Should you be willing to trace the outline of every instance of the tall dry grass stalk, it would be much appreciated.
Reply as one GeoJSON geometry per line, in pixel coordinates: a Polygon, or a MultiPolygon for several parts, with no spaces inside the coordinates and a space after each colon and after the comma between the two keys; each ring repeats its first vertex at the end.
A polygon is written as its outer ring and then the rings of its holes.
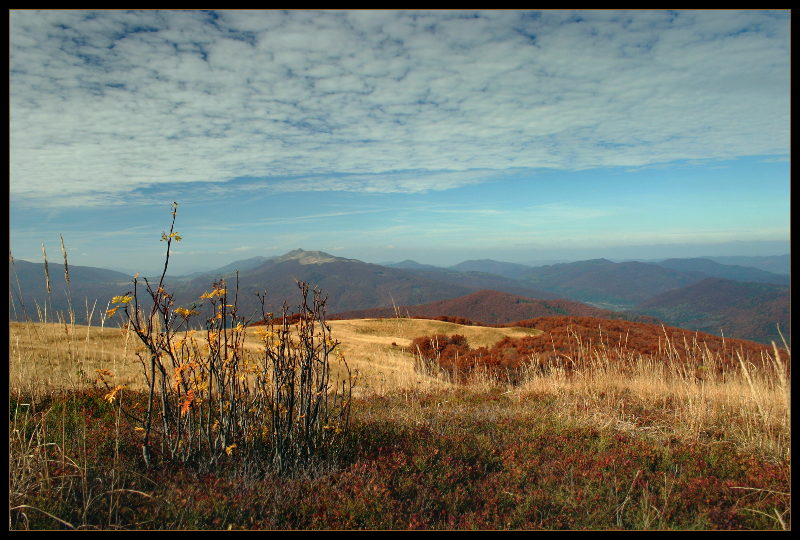
{"type": "Polygon", "coordinates": [[[129,509],[133,497],[137,503],[153,497],[146,493],[125,487],[129,481],[122,466],[119,451],[122,438],[120,430],[121,406],[116,407],[114,432],[110,436],[113,440],[115,451],[111,463],[97,463],[92,459],[87,436],[88,429],[85,416],[73,410],[68,413],[66,403],[54,401],[42,408],[39,400],[16,390],[11,399],[9,434],[9,530],[31,530],[31,523],[37,523],[36,528],[41,528],[44,522],[49,529],[92,530],[108,530],[128,527],[122,512],[129,509]],[[26,395],[26,403],[20,399],[26,395]],[[76,422],[76,413],[81,419],[76,422]]]}
{"type": "Polygon", "coordinates": [[[64,261],[64,273],[66,294],[68,305],[68,313],[70,317],[70,323],[74,329],[75,319],[75,314],[72,302],[72,298],[70,282],[69,269],[67,251],[64,242],[63,236],[60,235],[61,249],[64,261]]]}
{"type": "Polygon", "coordinates": [[[43,266],[47,296],[41,306],[34,300],[39,324],[34,323],[27,309],[13,255],[9,252],[10,260],[17,287],[16,296],[11,288],[10,302],[13,308],[19,302],[23,315],[22,319],[15,315],[16,322],[10,322],[10,348],[9,367],[11,376],[22,387],[34,387],[33,381],[41,381],[41,377],[34,376],[37,371],[46,371],[46,383],[44,388],[83,387],[92,376],[87,371],[97,353],[90,338],[96,300],[90,309],[86,298],[86,336],[82,339],[77,335],[76,314],[73,302],[67,249],[62,235],[60,241],[64,267],[65,291],[68,309],[66,313],[54,310],[52,302],[52,284],[45,244],[42,244],[43,266]],[[27,344],[22,346],[20,340],[24,331],[27,335],[27,344]],[[59,328],[63,333],[60,340],[55,328],[59,328]],[[32,350],[38,351],[34,358],[29,354],[32,350]],[[42,342],[50,344],[48,348],[41,347],[42,342]]]}
{"type": "Polygon", "coordinates": [[[773,355],[764,354],[758,368],[754,362],[747,362],[739,355],[739,369],[719,369],[725,364],[720,357],[707,352],[688,364],[682,360],[665,344],[666,355],[660,358],[633,354],[615,356],[612,351],[595,351],[581,367],[567,369],[562,361],[541,370],[539,360],[533,357],[529,365],[538,367],[528,374],[522,384],[512,390],[521,401],[532,395],[551,395],[564,405],[564,413],[591,424],[614,425],[618,428],[668,437],[677,436],[691,440],[703,440],[723,437],[731,440],[744,449],[780,459],[788,458],[790,454],[790,390],[788,382],[788,368],[776,346],[773,355]]]}
{"type": "Polygon", "coordinates": [[[784,340],[784,348],[763,349],[758,356],[744,356],[741,350],[725,348],[715,352],[695,337],[677,342],[669,337],[665,329],[654,354],[643,354],[627,348],[627,335],[613,341],[601,331],[600,338],[590,342],[573,329],[569,333],[572,344],[557,351],[554,342],[552,352],[531,354],[512,367],[503,367],[503,351],[490,352],[488,357],[471,355],[461,360],[451,351],[445,359],[437,357],[445,346],[434,341],[442,336],[429,335],[422,342],[430,358],[418,351],[411,360],[419,376],[448,383],[461,382],[465,388],[484,389],[493,386],[504,386],[522,402],[534,396],[546,396],[557,401],[564,414],[590,424],[613,425],[619,428],[669,437],[677,435],[690,440],[728,439],[748,450],[782,459],[788,458],[790,450],[790,349],[784,340]]]}
{"type": "MultiPolygon", "coordinates": [[[[64,276],[68,307],[67,313],[57,312],[52,317],[48,315],[47,301],[40,307],[37,303],[38,322],[34,322],[29,316],[13,258],[10,252],[10,259],[17,283],[17,299],[24,313],[24,321],[9,322],[9,371],[11,387],[31,392],[35,395],[42,395],[51,391],[68,388],[78,389],[93,385],[95,372],[107,368],[110,363],[116,372],[119,365],[121,378],[135,386],[133,371],[135,367],[132,362],[135,358],[130,353],[128,329],[105,328],[105,317],[101,317],[101,327],[93,326],[96,304],[96,299],[90,308],[87,297],[85,304],[87,325],[76,325],[75,307],[72,301],[70,273],[67,250],[62,235],[61,246],[64,263],[64,276]],[[55,318],[55,323],[47,320],[55,318]]],[[[45,247],[43,243],[44,271],[48,292],[53,291],[45,247]]]]}
{"type": "MultiPolygon", "coordinates": [[[[10,261],[12,269],[17,287],[17,300],[18,300],[24,316],[24,320],[29,321],[31,320],[30,316],[25,305],[21,286],[19,281],[19,277],[16,268],[15,260],[10,250],[9,253],[10,261]]],[[[16,309],[14,299],[13,290],[10,285],[10,301],[12,308],[16,309]]]]}
{"type": "MultiPolygon", "coordinates": [[[[42,243],[42,248],[44,267],[45,281],[47,294],[47,298],[51,299],[52,290],[51,285],[49,270],[47,256],[44,243],[42,243]]],[[[47,299],[44,302],[42,321],[47,323],[47,299]]]]}

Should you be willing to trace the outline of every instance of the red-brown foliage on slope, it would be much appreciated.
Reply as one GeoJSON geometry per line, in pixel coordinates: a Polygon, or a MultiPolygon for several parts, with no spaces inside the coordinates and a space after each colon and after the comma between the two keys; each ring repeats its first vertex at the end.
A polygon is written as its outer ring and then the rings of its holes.
{"type": "MultiPolygon", "coordinates": [[[[483,290],[477,292],[451,299],[411,306],[389,307],[354,311],[333,315],[331,319],[369,318],[403,316],[443,320],[439,317],[462,318],[488,325],[503,324],[518,320],[537,317],[565,315],[598,317],[614,319],[630,317],[627,315],[564,299],[551,300],[537,299],[490,290],[483,290]]],[[[647,322],[655,322],[656,318],[641,316],[636,319],[647,322]]]]}
{"type": "Polygon", "coordinates": [[[449,374],[452,379],[462,383],[470,373],[480,366],[494,376],[505,376],[516,382],[521,374],[522,363],[515,357],[506,357],[503,351],[482,347],[475,349],[470,349],[466,338],[462,335],[448,335],[437,334],[430,336],[426,336],[414,339],[409,348],[415,355],[418,369],[429,374],[434,374],[441,369],[449,374]]]}
{"type": "MultiPolygon", "coordinates": [[[[747,362],[760,366],[773,351],[771,347],[745,340],[727,339],[712,335],[671,327],[618,320],[601,319],[592,317],[543,317],[517,322],[512,325],[541,329],[544,334],[519,338],[505,338],[488,348],[470,349],[462,336],[427,336],[415,339],[410,349],[418,356],[419,365],[430,368],[432,361],[459,381],[479,366],[496,375],[507,376],[512,382],[521,378],[523,370],[533,368],[543,370],[558,366],[568,372],[595,364],[598,360],[625,363],[645,356],[659,362],[684,363],[693,370],[711,360],[718,373],[739,368],[739,354],[747,362]]],[[[782,351],[782,360],[789,366],[789,355],[782,351]]]]}
{"type": "Polygon", "coordinates": [[[591,317],[544,317],[514,323],[513,325],[540,329],[546,333],[541,336],[520,339],[526,340],[526,351],[535,352],[543,352],[548,349],[548,345],[542,343],[541,337],[546,337],[549,344],[549,350],[569,351],[574,352],[579,344],[584,348],[609,349],[650,356],[673,356],[684,361],[701,357],[703,353],[709,353],[738,362],[735,356],[737,351],[746,359],[755,362],[761,355],[772,351],[771,347],[747,340],[724,338],[710,334],[690,331],[680,328],[618,320],[610,320],[591,317]]]}

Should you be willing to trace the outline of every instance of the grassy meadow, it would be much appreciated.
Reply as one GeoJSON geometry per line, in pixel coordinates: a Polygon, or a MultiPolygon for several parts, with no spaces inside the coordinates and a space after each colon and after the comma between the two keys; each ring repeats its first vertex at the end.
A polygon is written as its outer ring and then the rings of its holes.
{"type": "MultiPolygon", "coordinates": [[[[472,348],[489,346],[503,339],[539,335],[536,329],[465,326],[439,321],[397,318],[329,321],[332,332],[356,380],[352,398],[352,419],[335,455],[287,475],[256,467],[233,450],[213,467],[176,464],[163,456],[146,469],[141,456],[141,429],[124,411],[144,409],[147,397],[143,366],[135,353],[143,346],[132,331],[110,325],[82,326],[59,323],[10,322],[9,529],[746,529],[787,529],[791,527],[789,374],[778,354],[761,366],[740,361],[739,368],[704,378],[665,357],[618,355],[606,348],[584,351],[590,360],[581,370],[532,371],[515,385],[476,370],[461,384],[420,371],[410,344],[415,337],[463,334],[472,348]],[[110,399],[98,370],[111,371],[112,384],[125,387],[110,399]]],[[[245,355],[259,356],[262,343],[250,327],[244,340],[245,355]]]]}

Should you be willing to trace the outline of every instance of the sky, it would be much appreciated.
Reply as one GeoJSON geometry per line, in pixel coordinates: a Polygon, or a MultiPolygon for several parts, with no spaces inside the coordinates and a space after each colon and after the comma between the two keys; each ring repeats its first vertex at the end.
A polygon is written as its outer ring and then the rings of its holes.
{"type": "Polygon", "coordinates": [[[241,258],[280,255],[298,247],[376,263],[409,259],[443,266],[481,257],[523,263],[549,260],[788,254],[790,225],[790,11],[617,11],[477,11],[311,10],[161,11],[9,10],[9,239],[12,256],[40,263],[43,244],[56,259],[62,235],[72,264],[152,273],[163,264],[162,232],[169,229],[171,202],[178,202],[176,227],[183,239],[173,247],[169,274],[215,268],[241,258]]]}

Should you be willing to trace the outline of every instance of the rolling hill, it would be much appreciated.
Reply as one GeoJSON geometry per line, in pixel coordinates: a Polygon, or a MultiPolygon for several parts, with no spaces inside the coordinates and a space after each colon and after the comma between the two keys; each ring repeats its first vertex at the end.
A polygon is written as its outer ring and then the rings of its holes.
{"type": "Polygon", "coordinates": [[[707,276],[696,272],[679,271],[653,264],[638,262],[626,262],[616,263],[603,258],[578,262],[552,265],[533,268],[520,276],[519,280],[529,286],[543,289],[569,299],[604,306],[615,306],[622,309],[629,308],[655,295],[700,281],[707,276]]]}
{"type": "Polygon", "coordinates": [[[531,270],[531,266],[514,263],[498,261],[490,259],[480,259],[478,260],[468,260],[449,267],[452,270],[463,272],[477,272],[494,274],[514,279],[517,279],[526,273],[531,270]]]}
{"type": "MultiPolygon", "coordinates": [[[[69,272],[70,285],[74,287],[99,283],[127,282],[132,276],[121,272],[101,268],[69,265],[69,272]]],[[[34,289],[41,287],[44,291],[46,286],[45,279],[44,263],[34,263],[20,259],[14,259],[13,263],[9,261],[9,276],[15,287],[17,277],[23,289],[34,289]]],[[[64,268],[62,263],[58,261],[49,261],[48,270],[50,274],[51,288],[65,284],[64,268]]]]}
{"type": "Polygon", "coordinates": [[[399,262],[385,263],[381,265],[393,268],[411,270],[439,270],[443,268],[432,265],[419,263],[413,260],[407,259],[399,262]]]}
{"type": "Polygon", "coordinates": [[[491,273],[470,271],[466,272],[443,268],[438,268],[434,270],[421,269],[407,270],[415,275],[430,280],[434,280],[449,284],[467,288],[471,292],[482,290],[493,290],[511,294],[544,299],[555,299],[563,297],[545,288],[532,286],[519,280],[506,277],[491,273]]]}
{"type": "Polygon", "coordinates": [[[777,274],[790,275],[790,254],[783,255],[763,256],[711,256],[705,257],[721,264],[738,265],[755,268],[777,274]]]}
{"type": "MultiPolygon", "coordinates": [[[[406,270],[395,269],[350,259],[334,257],[322,252],[295,250],[280,257],[270,258],[259,266],[239,272],[239,304],[241,313],[256,317],[262,310],[255,293],[267,293],[266,311],[279,312],[284,301],[288,302],[290,309],[295,310],[299,297],[296,281],[304,281],[319,288],[328,299],[326,311],[330,312],[390,305],[393,301],[407,303],[432,298],[440,299],[457,296],[470,292],[469,288],[440,282],[418,276],[406,270]]],[[[233,290],[235,283],[233,274],[222,275],[206,274],[187,282],[175,284],[176,301],[188,303],[196,300],[205,291],[210,289],[212,278],[226,277],[229,290],[233,290]]]]}
{"type": "Polygon", "coordinates": [[[773,340],[780,344],[781,339],[776,327],[777,323],[788,342],[790,334],[790,292],[788,287],[763,283],[741,282],[719,278],[708,278],[697,283],[660,294],[638,305],[635,312],[657,317],[669,324],[719,335],[734,336],[766,343],[773,340]]]}
{"type": "MultiPolygon", "coordinates": [[[[327,313],[394,305],[412,305],[462,296],[478,290],[490,288],[531,296],[554,298],[556,296],[529,287],[514,280],[491,274],[467,273],[444,269],[408,269],[394,268],[333,256],[323,252],[298,249],[277,257],[257,257],[228,264],[212,271],[196,273],[185,276],[167,276],[164,287],[173,294],[176,306],[189,306],[198,302],[200,295],[209,290],[213,281],[224,278],[232,292],[235,285],[236,270],[239,277],[239,299],[240,313],[255,317],[261,314],[261,305],[255,293],[267,292],[266,311],[278,312],[285,300],[293,310],[299,299],[296,280],[305,281],[321,289],[328,299],[327,313]]],[[[99,268],[74,266],[70,268],[73,305],[83,305],[86,300],[91,304],[96,300],[104,308],[111,297],[131,291],[131,275],[99,268]]],[[[31,305],[47,303],[57,311],[67,312],[69,307],[62,274],[57,264],[50,264],[52,294],[48,297],[45,285],[43,265],[16,259],[14,268],[21,284],[13,292],[31,305]]],[[[23,319],[22,306],[14,304],[12,309],[21,308],[12,314],[12,318],[23,319]]],[[[77,309],[78,322],[85,322],[86,316],[77,309]]],[[[29,318],[35,318],[35,310],[27,310],[29,318]]],[[[139,295],[146,295],[143,285],[139,295]]]]}
{"type": "Polygon", "coordinates": [[[789,275],[777,274],[751,267],[729,264],[722,264],[706,258],[675,258],[657,262],[659,266],[683,272],[691,272],[703,274],[707,276],[747,282],[761,282],[789,286],[789,275]]]}
{"type": "Polygon", "coordinates": [[[417,305],[408,305],[335,313],[330,319],[389,318],[399,315],[403,317],[423,317],[432,319],[443,316],[458,319],[465,319],[481,324],[504,324],[519,320],[551,316],[588,316],[612,319],[631,318],[642,321],[657,322],[654,318],[638,315],[631,315],[598,308],[577,302],[561,299],[552,300],[537,299],[490,290],[484,290],[455,298],[417,305]]]}

